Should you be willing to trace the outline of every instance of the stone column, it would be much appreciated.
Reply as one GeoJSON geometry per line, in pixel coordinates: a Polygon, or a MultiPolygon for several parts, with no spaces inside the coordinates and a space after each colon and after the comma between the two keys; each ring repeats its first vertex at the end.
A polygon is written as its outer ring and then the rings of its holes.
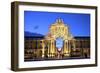
{"type": "Polygon", "coordinates": [[[69,50],[68,52],[69,46],[69,41],[67,41],[67,47],[66,52],[66,56],[68,56],[69,50]]]}
{"type": "Polygon", "coordinates": [[[70,52],[71,46],[70,42],[72,41],[69,40],[68,45],[69,43],[68,49],[68,53],[70,57],[70,52]]]}
{"type": "Polygon", "coordinates": [[[50,44],[48,39],[48,56],[49,58],[50,50],[50,44]]]}
{"type": "Polygon", "coordinates": [[[44,48],[45,48],[44,40],[40,40],[42,41],[42,58],[44,58],[44,50],[45,52],[44,48]]]}
{"type": "Polygon", "coordinates": [[[65,57],[66,55],[65,56],[66,53],[66,48],[67,50],[66,44],[67,44],[65,39],[64,44],[64,53],[63,51],[65,57]]]}
{"type": "Polygon", "coordinates": [[[70,55],[69,52],[70,52],[69,49],[70,49],[69,40],[66,40],[64,46],[64,56],[69,56],[70,55]]]}
{"type": "Polygon", "coordinates": [[[50,50],[51,56],[55,56],[53,55],[54,51],[54,40],[51,40],[51,45],[50,50]]]}
{"type": "Polygon", "coordinates": [[[52,41],[52,57],[54,52],[53,43],[53,39],[52,41]]]}
{"type": "MultiPolygon", "coordinates": [[[[67,51],[68,51],[68,46],[70,46],[68,45],[68,41],[67,41],[67,51]]],[[[67,53],[68,53],[68,52],[67,53]]]]}
{"type": "Polygon", "coordinates": [[[52,56],[52,40],[50,40],[50,56],[52,56]]]}
{"type": "Polygon", "coordinates": [[[50,39],[49,42],[48,46],[49,46],[48,52],[48,56],[51,57],[51,53],[52,49],[51,50],[52,46],[51,41],[50,39]]]}

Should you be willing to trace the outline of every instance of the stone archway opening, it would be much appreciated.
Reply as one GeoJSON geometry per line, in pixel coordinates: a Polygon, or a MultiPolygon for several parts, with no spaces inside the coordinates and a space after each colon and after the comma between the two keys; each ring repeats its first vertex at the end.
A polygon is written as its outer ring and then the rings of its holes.
{"type": "Polygon", "coordinates": [[[59,52],[62,50],[64,44],[64,40],[60,37],[58,39],[57,37],[55,41],[56,43],[56,47],[59,52]]]}

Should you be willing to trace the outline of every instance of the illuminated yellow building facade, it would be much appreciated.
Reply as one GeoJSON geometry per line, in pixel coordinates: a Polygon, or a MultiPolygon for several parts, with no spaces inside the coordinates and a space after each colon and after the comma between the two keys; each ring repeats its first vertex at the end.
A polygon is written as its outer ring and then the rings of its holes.
{"type": "MultiPolygon", "coordinates": [[[[82,57],[84,53],[83,54],[83,50],[87,51],[86,55],[86,57],[88,53],[88,56],[90,56],[89,51],[90,53],[90,48],[89,43],[90,45],[89,39],[85,39],[86,42],[88,43],[86,44],[85,45],[87,45],[86,50],[84,49],[77,48],[77,44],[76,42],[79,41],[79,43],[78,46],[79,44],[83,45],[84,45],[84,44],[84,41],[83,43],[83,44],[80,43],[80,41],[83,41],[85,40],[83,39],[81,40],[76,40],[72,35],[70,32],[69,27],[66,25],[64,23],[62,19],[57,19],[56,22],[49,27],[49,31],[47,35],[45,36],[44,37],[44,38],[37,40],[34,39],[33,41],[32,39],[30,40],[29,39],[25,41],[25,58],[28,58],[26,57],[30,58],[30,57],[39,59],[40,57],[40,59],[43,58],[47,59],[50,58],[59,59],[71,57],[74,53],[74,52],[71,51],[79,51],[80,55],[79,53],[79,57],[80,57],[82,53],[82,57]],[[60,44],[58,43],[57,45],[57,42],[61,42],[56,40],[60,38],[62,43],[60,44]],[[31,41],[33,43],[26,43],[30,41],[31,41]],[[31,51],[31,54],[27,53],[31,51]],[[61,45],[60,47],[59,49],[59,45],[61,45]],[[37,42],[37,43],[35,42],[36,40],[37,42]],[[37,47],[34,46],[38,45],[37,46],[37,47]],[[28,47],[29,46],[30,46],[32,47],[28,47]],[[30,50],[28,49],[30,48],[30,50]]],[[[76,53],[77,55],[78,53],[78,52],[76,53]]]]}

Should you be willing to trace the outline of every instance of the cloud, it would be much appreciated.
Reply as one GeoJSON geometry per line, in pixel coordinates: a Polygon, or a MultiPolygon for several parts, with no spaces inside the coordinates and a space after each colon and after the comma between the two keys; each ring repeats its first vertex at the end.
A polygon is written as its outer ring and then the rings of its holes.
{"type": "Polygon", "coordinates": [[[33,27],[35,28],[33,29],[38,29],[40,27],[37,25],[33,27]]]}

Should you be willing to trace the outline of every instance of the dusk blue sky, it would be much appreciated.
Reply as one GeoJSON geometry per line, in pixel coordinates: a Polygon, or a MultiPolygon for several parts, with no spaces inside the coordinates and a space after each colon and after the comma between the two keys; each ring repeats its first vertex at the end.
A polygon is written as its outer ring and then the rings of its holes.
{"type": "Polygon", "coordinates": [[[59,18],[63,19],[64,24],[68,25],[71,33],[73,36],[90,36],[90,14],[85,14],[79,13],[81,14],[77,13],[68,13],[54,12],[46,12],[32,11],[24,11],[24,25],[25,23],[24,31],[32,32],[35,33],[39,33],[45,35],[49,32],[49,29],[50,25],[51,25],[56,22],[56,19],[59,18]]]}

